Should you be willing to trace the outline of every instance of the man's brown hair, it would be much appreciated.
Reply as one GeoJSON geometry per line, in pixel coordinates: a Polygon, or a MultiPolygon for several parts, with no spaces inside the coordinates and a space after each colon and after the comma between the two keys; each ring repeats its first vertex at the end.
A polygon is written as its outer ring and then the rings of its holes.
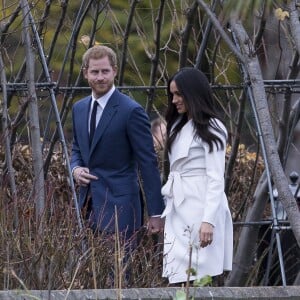
{"type": "Polygon", "coordinates": [[[85,70],[86,69],[89,67],[89,63],[90,59],[100,59],[107,56],[112,67],[116,68],[117,66],[117,57],[115,51],[110,48],[106,46],[101,45],[97,45],[88,49],[84,54],[82,58],[82,66],[85,70]]]}

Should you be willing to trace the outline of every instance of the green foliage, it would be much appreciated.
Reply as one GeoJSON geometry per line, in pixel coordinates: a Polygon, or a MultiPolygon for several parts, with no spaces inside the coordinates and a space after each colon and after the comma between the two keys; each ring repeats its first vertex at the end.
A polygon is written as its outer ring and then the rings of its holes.
{"type": "MultiPolygon", "coordinates": [[[[208,275],[205,276],[199,279],[194,280],[193,285],[193,287],[198,287],[211,286],[212,284],[212,277],[208,275]]],[[[192,296],[190,296],[188,297],[189,293],[190,291],[190,287],[186,287],[186,289],[181,289],[176,291],[176,294],[174,298],[176,300],[186,300],[187,298],[190,299],[194,299],[194,297],[192,296]]],[[[192,272],[192,275],[196,275],[196,271],[194,269],[190,269],[186,271],[188,272],[192,272]]]]}
{"type": "Polygon", "coordinates": [[[186,270],[186,273],[190,275],[195,276],[196,274],[196,270],[194,268],[190,268],[186,270]]]}
{"type": "Polygon", "coordinates": [[[265,5],[267,9],[270,9],[273,4],[273,0],[263,0],[265,1],[259,0],[231,0],[227,1],[224,1],[224,8],[223,10],[226,17],[229,18],[230,15],[234,15],[243,20],[244,20],[250,16],[251,17],[255,11],[258,11],[263,9],[261,8],[265,5]]]}
{"type": "Polygon", "coordinates": [[[186,300],[186,292],[183,290],[180,290],[176,291],[176,294],[174,298],[176,300],[186,300]]]}
{"type": "Polygon", "coordinates": [[[211,286],[212,284],[212,277],[208,275],[205,276],[199,279],[197,279],[193,282],[193,286],[196,287],[211,286]]]}
{"type": "MultiPolygon", "coordinates": [[[[128,56],[125,77],[125,85],[147,85],[149,82],[152,60],[155,50],[156,21],[160,4],[160,1],[154,0],[147,1],[139,1],[136,8],[128,42],[128,56]]],[[[131,1],[125,1],[115,0],[110,2],[100,14],[96,15],[93,9],[88,11],[83,21],[76,43],[75,66],[75,76],[79,73],[82,55],[87,48],[80,41],[81,36],[85,35],[90,36],[94,25],[94,21],[96,21],[95,41],[101,44],[107,45],[114,48],[117,52],[120,59],[122,55],[122,47],[124,39],[124,32],[128,19],[129,12],[131,7],[131,1]]],[[[161,54],[161,66],[166,69],[167,74],[172,73],[178,68],[178,54],[180,47],[180,35],[186,23],[186,11],[193,1],[189,1],[171,2],[167,2],[164,9],[162,23],[160,38],[161,54]]],[[[80,3],[73,1],[69,1],[66,14],[63,23],[59,29],[59,36],[56,43],[50,65],[54,79],[60,70],[62,61],[73,30],[80,3]]],[[[54,34],[57,29],[57,24],[62,14],[63,10],[60,1],[53,1],[50,7],[50,11],[45,21],[45,25],[41,35],[45,54],[47,55],[53,41],[54,34]]],[[[11,33],[7,36],[5,46],[8,47],[10,55],[16,54],[14,58],[13,71],[12,73],[16,73],[23,61],[24,55],[20,54],[23,47],[20,45],[18,40],[21,35],[22,25],[22,14],[20,10],[18,17],[11,27],[11,33]]],[[[31,12],[36,23],[38,25],[45,10],[45,3],[41,1],[36,1],[32,6],[31,12]]],[[[0,21],[4,23],[16,8],[18,3],[16,2],[1,11],[3,17],[0,16],[0,21]]],[[[68,63],[65,68],[66,74],[70,67],[68,63]]],[[[190,43],[193,45],[190,51],[195,52],[194,43],[190,43]]]]}

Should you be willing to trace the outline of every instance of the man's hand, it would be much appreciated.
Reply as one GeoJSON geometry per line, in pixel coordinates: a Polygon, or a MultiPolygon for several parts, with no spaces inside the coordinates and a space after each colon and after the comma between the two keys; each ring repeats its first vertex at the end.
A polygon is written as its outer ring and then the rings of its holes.
{"type": "Polygon", "coordinates": [[[89,169],[84,167],[76,167],[73,172],[73,176],[78,185],[83,186],[87,186],[90,182],[92,180],[96,180],[99,178],[89,173],[89,169]]]}
{"type": "Polygon", "coordinates": [[[152,216],[151,218],[150,216],[147,225],[147,233],[150,234],[154,234],[158,233],[163,232],[164,226],[164,218],[163,220],[160,216],[156,216],[154,217],[152,216]]]}

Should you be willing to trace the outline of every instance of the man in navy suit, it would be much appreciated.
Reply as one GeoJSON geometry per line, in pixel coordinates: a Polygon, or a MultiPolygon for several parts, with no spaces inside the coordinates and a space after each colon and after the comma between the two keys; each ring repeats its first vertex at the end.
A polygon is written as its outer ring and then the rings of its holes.
{"type": "Polygon", "coordinates": [[[73,126],[73,139],[71,165],[73,176],[80,188],[79,197],[79,207],[87,209],[88,217],[91,227],[96,231],[111,233],[115,233],[117,223],[119,233],[125,233],[127,239],[142,226],[142,202],[140,198],[140,190],[138,174],[140,174],[146,201],[148,215],[147,226],[149,234],[161,232],[164,225],[160,216],[164,207],[161,192],[160,176],[157,164],[157,159],[154,149],[148,116],[140,105],[132,99],[115,88],[114,81],[117,74],[117,60],[115,52],[111,48],[102,45],[89,48],[83,56],[83,74],[92,89],[92,95],[84,98],[75,103],[72,110],[73,126]],[[92,113],[95,101],[95,106],[94,113],[92,113]]]}

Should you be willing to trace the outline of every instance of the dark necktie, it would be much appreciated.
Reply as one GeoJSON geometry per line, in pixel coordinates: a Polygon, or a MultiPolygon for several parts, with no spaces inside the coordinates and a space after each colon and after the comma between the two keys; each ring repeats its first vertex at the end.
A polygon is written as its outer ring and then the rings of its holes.
{"type": "Polygon", "coordinates": [[[89,137],[90,145],[91,145],[96,126],[96,117],[98,105],[98,102],[96,101],[94,101],[93,107],[90,120],[90,133],[89,137]]]}

